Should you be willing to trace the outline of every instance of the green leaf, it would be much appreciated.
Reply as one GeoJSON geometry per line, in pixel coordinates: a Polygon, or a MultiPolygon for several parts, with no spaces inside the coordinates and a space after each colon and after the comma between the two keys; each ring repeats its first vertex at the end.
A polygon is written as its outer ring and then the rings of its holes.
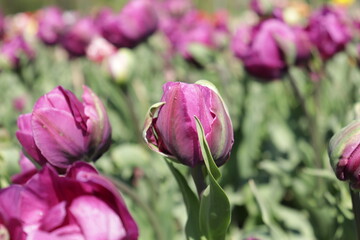
{"type": "Polygon", "coordinates": [[[165,158],[166,162],[175,178],[182,193],[186,208],[188,217],[185,228],[187,239],[192,240],[201,240],[201,234],[199,226],[199,212],[200,204],[198,199],[193,191],[192,191],[183,175],[181,174],[179,170],[174,167],[173,163],[169,159],[165,158]]]}
{"type": "Polygon", "coordinates": [[[230,208],[230,203],[228,198],[226,194],[217,181],[221,176],[221,174],[212,157],[208,144],[207,144],[203,128],[198,118],[195,116],[197,132],[202,154],[206,168],[209,178],[209,185],[202,194],[200,202],[200,230],[204,233],[208,240],[224,240],[226,236],[226,233],[230,223],[230,217],[231,213],[230,208]]]}

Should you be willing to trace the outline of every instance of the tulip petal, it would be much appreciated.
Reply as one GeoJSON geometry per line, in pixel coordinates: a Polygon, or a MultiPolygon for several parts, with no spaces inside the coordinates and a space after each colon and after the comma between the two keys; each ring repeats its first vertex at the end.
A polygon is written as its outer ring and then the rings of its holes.
{"type": "Polygon", "coordinates": [[[69,209],[73,215],[80,226],[84,235],[86,240],[100,240],[98,239],[115,240],[122,239],[126,234],[124,227],[118,215],[108,206],[104,202],[93,196],[82,196],[75,199],[72,203],[69,209]]]}
{"type": "Polygon", "coordinates": [[[32,114],[24,114],[19,116],[17,122],[19,130],[16,132],[16,136],[18,140],[23,147],[26,153],[41,165],[45,165],[46,161],[45,157],[43,156],[38,148],[35,143],[33,135],[31,126],[31,122],[32,114]]]}
{"type": "Polygon", "coordinates": [[[32,124],[35,142],[46,159],[53,165],[60,168],[65,168],[74,161],[81,160],[86,151],[84,147],[84,139],[82,129],[77,127],[71,114],[67,112],[55,109],[38,109],[33,112],[32,124]]]}

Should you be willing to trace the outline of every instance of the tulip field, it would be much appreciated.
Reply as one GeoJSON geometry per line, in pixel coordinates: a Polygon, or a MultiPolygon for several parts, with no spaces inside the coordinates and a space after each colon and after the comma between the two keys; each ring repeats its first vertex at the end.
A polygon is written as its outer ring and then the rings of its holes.
{"type": "Polygon", "coordinates": [[[61,1],[22,11],[13,10],[7,0],[0,4],[0,240],[294,240],[360,240],[360,3],[349,0],[313,1],[297,0],[257,0],[213,2],[211,6],[202,1],[180,0],[129,0],[116,7],[112,4],[75,9],[61,1]]]}

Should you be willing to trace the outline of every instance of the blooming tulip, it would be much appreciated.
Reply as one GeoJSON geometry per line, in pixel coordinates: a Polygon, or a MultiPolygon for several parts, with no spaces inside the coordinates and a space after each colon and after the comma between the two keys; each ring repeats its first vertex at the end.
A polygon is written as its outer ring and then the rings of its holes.
{"type": "Polygon", "coordinates": [[[98,32],[94,20],[90,18],[84,18],[79,20],[65,32],[62,38],[61,43],[63,47],[67,50],[71,57],[75,57],[84,56],[86,53],[86,49],[90,43],[93,37],[95,37],[98,32]]]}
{"type": "Polygon", "coordinates": [[[119,14],[114,14],[107,10],[102,12],[97,21],[100,26],[100,29],[102,36],[117,47],[120,48],[124,47],[131,48],[136,47],[140,42],[144,41],[152,34],[156,31],[158,22],[157,16],[154,10],[150,4],[147,0],[136,0],[134,1],[130,1],[122,10],[119,14]]]}
{"type": "Polygon", "coordinates": [[[317,48],[323,59],[326,60],[330,58],[337,53],[343,50],[348,42],[351,40],[351,32],[349,27],[346,21],[346,17],[344,13],[341,9],[334,8],[329,6],[325,6],[317,11],[311,16],[307,30],[310,38],[312,42],[317,48]]]}
{"type": "Polygon", "coordinates": [[[65,26],[64,21],[62,17],[62,13],[60,9],[56,7],[49,7],[42,10],[40,15],[39,22],[38,36],[41,40],[43,42],[48,45],[52,45],[56,44],[60,41],[61,35],[62,32],[65,26]]]}
{"type": "Polygon", "coordinates": [[[252,27],[248,26],[242,26],[237,31],[232,42],[232,48],[236,56],[242,60],[245,68],[249,73],[261,79],[272,80],[281,77],[287,70],[289,61],[295,61],[296,51],[295,40],[296,42],[296,37],[292,29],[282,21],[274,19],[270,19],[264,21],[257,25],[252,27]],[[295,59],[288,59],[288,57],[293,57],[295,59]]]}
{"type": "Polygon", "coordinates": [[[349,180],[352,187],[356,189],[360,189],[360,154],[359,147],[360,143],[359,139],[360,135],[360,120],[355,120],[335,134],[330,140],[329,147],[328,151],[331,163],[338,179],[344,181],[349,180]]]}
{"type": "Polygon", "coordinates": [[[59,86],[43,96],[37,101],[33,109],[32,113],[20,115],[18,119],[18,125],[19,129],[16,133],[17,138],[23,147],[26,153],[42,166],[47,162],[60,169],[65,169],[73,162],[79,160],[90,160],[94,161],[100,157],[109,147],[111,140],[111,128],[106,111],[100,99],[94,94],[90,88],[84,86],[83,102],[79,101],[73,93],[59,86]]]}
{"type": "Polygon", "coordinates": [[[131,76],[135,69],[135,65],[136,61],[134,54],[131,50],[126,48],[122,48],[112,55],[108,57],[105,63],[106,67],[112,78],[116,83],[122,84],[127,82],[127,81],[131,76]]]}
{"type": "Polygon", "coordinates": [[[94,37],[88,46],[86,50],[86,54],[88,59],[95,62],[100,63],[105,59],[116,52],[116,48],[110,43],[108,41],[101,37],[94,37]]]}
{"type": "Polygon", "coordinates": [[[212,155],[217,165],[222,165],[228,160],[233,142],[233,134],[232,123],[223,101],[216,91],[204,85],[196,84],[190,84],[178,82],[168,82],[163,87],[164,94],[161,99],[161,103],[153,106],[148,113],[150,113],[145,123],[144,137],[150,148],[155,151],[174,159],[183,164],[193,167],[203,163],[203,159],[199,143],[195,120],[195,116],[199,119],[204,129],[207,142],[208,142],[212,155]]]}
{"type": "Polygon", "coordinates": [[[19,67],[20,63],[21,56],[23,56],[27,58],[28,59],[32,59],[35,55],[34,51],[33,50],[24,39],[21,35],[19,35],[4,41],[4,42],[0,48],[0,69],[3,68],[15,68],[19,67]]]}
{"type": "Polygon", "coordinates": [[[65,176],[59,176],[51,166],[47,165],[40,171],[36,173],[27,181],[22,184],[14,184],[4,189],[0,190],[0,229],[8,235],[8,239],[25,240],[74,239],[83,240],[97,240],[101,239],[112,240],[136,240],[138,237],[138,229],[136,224],[129,212],[121,196],[115,187],[109,180],[102,176],[91,166],[84,162],[77,162],[70,167],[65,176]]]}

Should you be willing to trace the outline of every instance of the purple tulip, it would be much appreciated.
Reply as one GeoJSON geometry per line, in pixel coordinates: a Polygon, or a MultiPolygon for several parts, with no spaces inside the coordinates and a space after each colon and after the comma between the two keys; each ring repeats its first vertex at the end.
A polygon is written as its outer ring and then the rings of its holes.
{"type": "Polygon", "coordinates": [[[0,12],[0,40],[4,37],[5,33],[5,17],[1,11],[0,12]]]}
{"type": "Polygon", "coordinates": [[[20,64],[20,60],[21,56],[24,56],[30,59],[34,58],[35,54],[33,50],[24,39],[21,35],[18,35],[3,42],[2,46],[0,48],[0,59],[1,63],[0,64],[6,67],[13,68],[17,68],[20,64]]]}
{"type": "Polygon", "coordinates": [[[112,240],[136,240],[138,237],[138,229],[136,224],[129,212],[122,197],[115,187],[109,180],[102,176],[90,165],[84,162],[78,162],[70,166],[65,176],[58,176],[57,172],[50,166],[46,165],[42,170],[35,174],[27,181],[21,185],[17,184],[11,185],[4,189],[0,190],[0,225],[2,232],[6,232],[10,235],[8,239],[12,239],[21,240],[25,239],[48,240],[64,239],[91,240],[97,240],[101,239],[112,240]]]}
{"type": "Polygon", "coordinates": [[[161,100],[164,104],[157,104],[157,114],[151,114],[145,123],[144,136],[145,140],[151,149],[168,157],[175,159],[181,163],[191,167],[194,167],[204,162],[201,154],[194,116],[198,117],[204,129],[207,141],[214,159],[219,166],[225,163],[229,157],[233,142],[233,132],[231,120],[224,104],[220,96],[214,91],[208,87],[198,84],[190,84],[178,82],[168,82],[163,87],[164,93],[161,100]]]}
{"type": "Polygon", "coordinates": [[[311,52],[312,44],[308,34],[303,28],[297,27],[293,27],[293,29],[296,39],[295,38],[296,54],[296,62],[297,64],[301,64],[305,63],[309,60],[311,56],[311,52]]]}
{"type": "Polygon", "coordinates": [[[253,27],[247,26],[243,26],[238,29],[232,41],[232,48],[236,56],[242,60],[245,68],[252,75],[261,79],[272,80],[281,77],[286,71],[288,67],[287,56],[296,56],[296,47],[295,45],[296,37],[292,29],[282,21],[274,19],[270,19],[264,21],[253,27]]]}
{"type": "Polygon", "coordinates": [[[42,10],[39,17],[38,36],[44,44],[51,45],[57,44],[60,40],[62,32],[63,31],[65,26],[61,11],[59,8],[55,7],[49,7],[42,10]]]}
{"type": "Polygon", "coordinates": [[[117,47],[120,48],[126,47],[127,48],[134,48],[140,43],[144,41],[151,35],[155,32],[157,28],[158,22],[157,16],[155,11],[151,5],[147,0],[133,0],[128,3],[122,10],[119,14],[114,14],[107,10],[102,11],[102,12],[98,17],[98,21],[97,21],[100,26],[102,36],[117,47]]]}
{"type": "Polygon", "coordinates": [[[360,140],[360,122],[357,120],[355,120],[335,134],[331,139],[329,145],[328,152],[331,164],[333,167],[335,172],[338,179],[344,181],[350,181],[351,186],[355,189],[360,189],[360,153],[359,148],[360,140]]]}
{"type": "Polygon", "coordinates": [[[79,20],[65,32],[63,36],[61,41],[62,45],[68,52],[70,56],[75,57],[84,56],[86,53],[86,49],[90,43],[93,38],[97,35],[98,31],[95,24],[94,20],[88,17],[79,20]]]}
{"type": "Polygon", "coordinates": [[[33,109],[32,113],[20,115],[18,119],[18,131],[15,133],[19,141],[28,155],[41,165],[43,165],[48,162],[59,169],[66,169],[72,162],[80,160],[95,161],[109,148],[111,141],[111,128],[105,108],[100,99],[94,94],[90,88],[84,86],[84,92],[82,96],[83,102],[77,99],[73,93],[59,86],[43,96],[37,101],[33,109]]]}
{"type": "Polygon", "coordinates": [[[345,13],[340,9],[329,6],[326,6],[314,12],[314,13],[310,18],[307,28],[308,33],[310,38],[312,42],[317,48],[321,55],[324,60],[326,60],[330,58],[337,53],[343,50],[348,42],[351,40],[351,32],[349,26],[347,22],[345,13]]]}

